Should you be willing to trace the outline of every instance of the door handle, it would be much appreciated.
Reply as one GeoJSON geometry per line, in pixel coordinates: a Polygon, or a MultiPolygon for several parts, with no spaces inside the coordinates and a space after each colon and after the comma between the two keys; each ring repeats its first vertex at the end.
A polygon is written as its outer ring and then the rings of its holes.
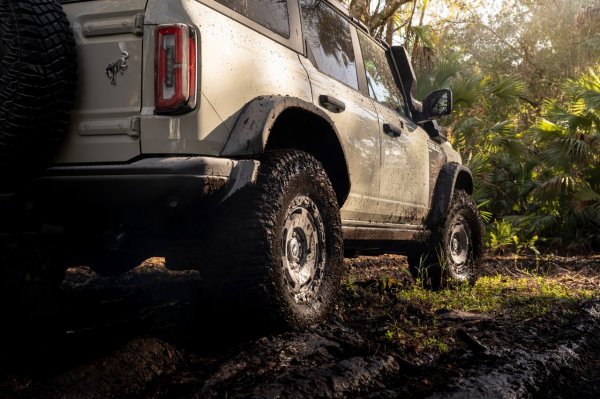
{"type": "Polygon", "coordinates": [[[340,113],[344,111],[346,107],[344,102],[332,96],[326,95],[319,95],[319,104],[331,112],[336,113],[340,113]]]}
{"type": "Polygon", "coordinates": [[[393,124],[388,123],[384,123],[383,125],[383,129],[384,133],[393,135],[395,137],[399,137],[402,133],[402,129],[399,127],[393,124]]]}

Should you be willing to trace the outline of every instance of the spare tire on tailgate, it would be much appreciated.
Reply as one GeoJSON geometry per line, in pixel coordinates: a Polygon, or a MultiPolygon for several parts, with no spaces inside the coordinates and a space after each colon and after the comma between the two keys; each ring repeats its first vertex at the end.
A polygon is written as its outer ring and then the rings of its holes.
{"type": "Polygon", "coordinates": [[[50,161],[66,132],[75,89],[77,66],[75,44],[69,22],[58,0],[0,0],[0,192],[13,189],[29,180],[50,161]]]}

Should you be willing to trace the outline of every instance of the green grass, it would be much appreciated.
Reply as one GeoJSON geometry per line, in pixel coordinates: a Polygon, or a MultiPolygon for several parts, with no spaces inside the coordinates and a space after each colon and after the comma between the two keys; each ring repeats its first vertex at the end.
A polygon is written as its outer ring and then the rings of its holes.
{"type": "Polygon", "coordinates": [[[492,319],[504,320],[510,324],[538,318],[550,319],[554,317],[564,318],[574,314],[580,301],[598,297],[598,292],[579,288],[572,288],[550,277],[537,275],[530,275],[522,272],[517,276],[500,275],[481,277],[474,286],[463,285],[438,291],[431,291],[424,288],[418,283],[411,284],[390,278],[382,278],[377,289],[381,294],[385,294],[398,309],[412,309],[407,316],[389,312],[389,317],[382,330],[384,341],[407,348],[419,353],[436,353],[441,354],[449,351],[455,341],[455,336],[448,324],[442,323],[438,312],[445,310],[462,311],[492,319]]]}
{"type": "Polygon", "coordinates": [[[479,313],[484,313],[496,316],[502,315],[513,316],[519,318],[533,317],[545,314],[550,308],[593,298],[595,294],[591,291],[582,289],[571,289],[549,278],[540,276],[508,277],[500,275],[488,277],[481,277],[474,286],[464,285],[455,288],[438,291],[430,291],[423,288],[418,284],[397,291],[396,295],[398,300],[420,306],[425,306],[436,312],[441,309],[458,310],[479,313]]]}

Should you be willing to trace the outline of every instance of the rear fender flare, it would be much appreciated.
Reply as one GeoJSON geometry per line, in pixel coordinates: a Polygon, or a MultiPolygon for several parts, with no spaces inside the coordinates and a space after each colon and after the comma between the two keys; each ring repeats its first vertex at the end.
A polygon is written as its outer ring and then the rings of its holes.
{"type": "Polygon", "coordinates": [[[269,136],[279,116],[285,111],[294,108],[298,108],[312,113],[325,120],[334,132],[339,140],[339,135],[334,123],[328,115],[322,110],[313,104],[294,97],[274,95],[256,97],[245,105],[238,117],[231,131],[228,139],[220,155],[234,157],[260,154],[265,150],[269,136]]]}
{"type": "Polygon", "coordinates": [[[245,105],[237,119],[220,156],[235,158],[251,158],[261,154],[275,142],[281,142],[283,132],[285,145],[310,152],[322,163],[328,173],[336,191],[340,205],[344,203],[350,190],[350,177],[348,161],[339,134],[333,121],[323,110],[313,104],[294,97],[273,95],[257,97],[245,105]],[[290,128],[290,132],[284,131],[278,121],[283,121],[292,115],[295,123],[305,123],[315,129],[320,129],[311,132],[321,134],[323,139],[315,139],[314,134],[310,137],[297,129],[290,128]],[[321,151],[320,145],[328,147],[326,151],[321,151]],[[333,158],[332,151],[339,156],[333,158]]]}

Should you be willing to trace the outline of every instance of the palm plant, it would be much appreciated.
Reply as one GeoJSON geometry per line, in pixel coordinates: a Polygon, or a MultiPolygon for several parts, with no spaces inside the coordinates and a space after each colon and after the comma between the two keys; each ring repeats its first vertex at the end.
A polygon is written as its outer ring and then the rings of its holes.
{"type": "Polygon", "coordinates": [[[540,206],[530,214],[531,229],[579,246],[594,246],[600,244],[600,67],[588,71],[575,79],[568,80],[564,86],[566,98],[562,104],[557,101],[546,103],[544,117],[540,119],[534,128],[540,151],[539,179],[533,194],[540,206]]]}
{"type": "Polygon", "coordinates": [[[465,162],[472,170],[475,180],[474,198],[480,204],[481,210],[498,217],[520,211],[524,208],[522,200],[532,188],[529,182],[532,172],[528,147],[518,135],[518,128],[515,122],[516,99],[524,94],[525,84],[513,76],[498,77],[473,74],[463,75],[464,65],[456,58],[441,58],[432,68],[419,71],[418,76],[417,98],[423,98],[427,92],[440,88],[452,87],[455,113],[441,122],[449,129],[453,146],[462,154],[465,162]]]}

